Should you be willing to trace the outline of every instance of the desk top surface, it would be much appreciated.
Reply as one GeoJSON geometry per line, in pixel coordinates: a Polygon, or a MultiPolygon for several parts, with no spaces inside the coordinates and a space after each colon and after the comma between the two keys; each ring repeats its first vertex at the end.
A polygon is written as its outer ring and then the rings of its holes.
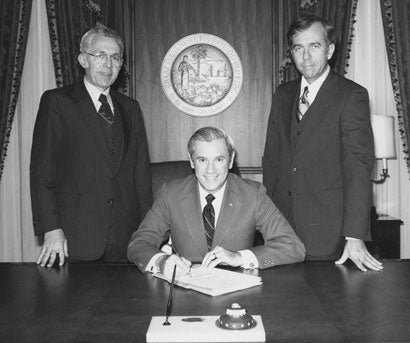
{"type": "MultiPolygon", "coordinates": [[[[263,277],[263,285],[254,288],[216,297],[211,297],[197,292],[176,287],[174,291],[174,305],[172,315],[219,315],[224,313],[226,305],[237,302],[246,306],[249,313],[261,315],[265,328],[267,342],[410,342],[410,260],[404,261],[384,261],[384,271],[362,273],[352,265],[337,266],[330,262],[308,262],[253,272],[263,277]]],[[[169,288],[167,283],[150,275],[141,274],[134,265],[126,264],[69,264],[60,269],[43,269],[34,264],[14,264],[2,263],[0,269],[0,342],[16,342],[100,342],[145,342],[145,335],[152,316],[164,315],[169,288]]]]}

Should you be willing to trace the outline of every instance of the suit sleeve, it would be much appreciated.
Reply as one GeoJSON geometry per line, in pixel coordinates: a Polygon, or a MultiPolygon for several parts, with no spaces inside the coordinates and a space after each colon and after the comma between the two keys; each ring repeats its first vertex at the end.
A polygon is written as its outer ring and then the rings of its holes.
{"type": "Polygon", "coordinates": [[[260,185],[257,196],[256,223],[256,229],[261,232],[265,242],[264,246],[257,246],[250,249],[258,259],[260,269],[263,269],[278,265],[300,262],[304,260],[305,256],[305,249],[304,245],[295,233],[289,223],[267,195],[264,187],[260,185]]]}
{"type": "Polygon", "coordinates": [[[128,245],[127,254],[128,260],[136,265],[140,270],[144,272],[146,271],[146,267],[153,256],[160,252],[159,247],[163,242],[170,228],[170,224],[167,197],[168,199],[166,183],[161,188],[158,197],[153,205],[149,210],[147,214],[137,230],[132,235],[128,245]]]}
{"type": "Polygon", "coordinates": [[[374,145],[369,113],[369,100],[367,91],[363,88],[357,88],[352,92],[345,105],[341,118],[342,163],[344,212],[343,215],[343,235],[364,240],[370,240],[369,225],[369,220],[372,201],[372,189],[371,176],[374,160],[374,145]]]}
{"type": "Polygon", "coordinates": [[[61,227],[54,190],[58,181],[56,178],[58,161],[62,142],[62,124],[60,119],[58,102],[55,96],[50,92],[45,92],[41,98],[34,129],[30,165],[30,183],[31,199],[34,229],[36,235],[40,235],[61,227]]]}
{"type": "Polygon", "coordinates": [[[279,112],[278,105],[279,107],[279,96],[277,91],[273,97],[271,109],[268,121],[265,144],[264,153],[262,158],[263,176],[263,183],[265,186],[268,194],[272,199],[276,188],[277,179],[277,175],[279,156],[279,142],[278,121],[277,117],[279,112]]]}
{"type": "Polygon", "coordinates": [[[141,220],[144,218],[152,204],[153,199],[152,194],[152,186],[150,168],[150,163],[148,146],[146,132],[142,114],[139,105],[136,112],[137,121],[136,119],[137,145],[137,160],[135,174],[135,184],[136,192],[138,195],[140,211],[140,216],[141,220]]]}

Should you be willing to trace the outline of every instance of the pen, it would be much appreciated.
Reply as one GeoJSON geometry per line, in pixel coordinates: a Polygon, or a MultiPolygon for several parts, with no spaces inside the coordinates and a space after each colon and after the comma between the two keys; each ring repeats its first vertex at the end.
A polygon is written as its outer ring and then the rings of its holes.
{"type": "Polygon", "coordinates": [[[177,267],[175,263],[174,267],[172,277],[169,294],[166,311],[166,318],[164,323],[162,324],[165,325],[171,325],[168,320],[169,316],[171,315],[172,309],[173,291],[174,286],[175,282],[176,270],[177,267]]]}
{"type": "MultiPolygon", "coordinates": [[[[180,258],[182,257],[178,251],[175,247],[175,246],[171,244],[171,248],[173,252],[174,251],[176,255],[180,258]]],[[[191,269],[189,266],[188,275],[191,276],[191,269]]]]}

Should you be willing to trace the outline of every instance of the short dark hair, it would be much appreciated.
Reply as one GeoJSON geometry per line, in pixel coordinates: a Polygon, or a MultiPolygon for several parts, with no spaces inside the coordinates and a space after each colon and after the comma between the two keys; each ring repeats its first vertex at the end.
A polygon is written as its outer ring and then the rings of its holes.
{"type": "Polygon", "coordinates": [[[293,38],[296,34],[305,30],[312,26],[315,23],[320,23],[324,29],[326,34],[326,39],[328,44],[336,44],[337,39],[333,25],[327,20],[317,15],[313,14],[305,14],[294,20],[290,25],[287,34],[287,39],[289,47],[291,47],[293,43],[293,38]]]}
{"type": "Polygon", "coordinates": [[[193,157],[195,142],[200,141],[211,142],[218,139],[224,139],[228,150],[229,158],[232,158],[234,151],[234,144],[232,138],[222,130],[218,128],[214,127],[204,127],[197,130],[190,138],[187,145],[189,154],[192,160],[193,157]]]}
{"type": "Polygon", "coordinates": [[[120,48],[120,52],[122,56],[123,55],[124,49],[124,44],[121,38],[117,32],[113,30],[108,28],[102,24],[101,23],[97,23],[97,25],[85,33],[82,37],[80,43],[80,52],[82,53],[86,53],[88,48],[93,45],[92,44],[92,43],[94,36],[101,36],[113,38],[116,41],[120,48]]]}

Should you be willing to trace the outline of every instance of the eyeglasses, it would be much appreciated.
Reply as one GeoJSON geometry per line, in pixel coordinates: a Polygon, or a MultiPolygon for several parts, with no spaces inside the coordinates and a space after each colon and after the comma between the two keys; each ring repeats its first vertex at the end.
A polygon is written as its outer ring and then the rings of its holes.
{"type": "Polygon", "coordinates": [[[117,54],[111,55],[104,53],[90,54],[92,53],[84,52],[87,54],[96,58],[98,62],[104,62],[110,59],[113,64],[113,65],[118,67],[122,65],[123,61],[123,58],[119,55],[117,54]]]}

